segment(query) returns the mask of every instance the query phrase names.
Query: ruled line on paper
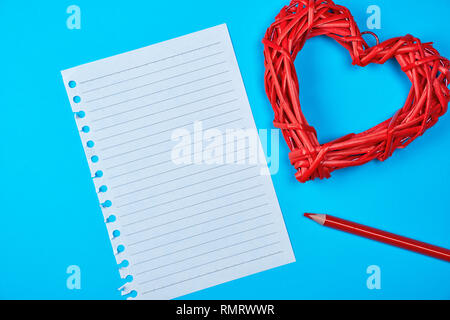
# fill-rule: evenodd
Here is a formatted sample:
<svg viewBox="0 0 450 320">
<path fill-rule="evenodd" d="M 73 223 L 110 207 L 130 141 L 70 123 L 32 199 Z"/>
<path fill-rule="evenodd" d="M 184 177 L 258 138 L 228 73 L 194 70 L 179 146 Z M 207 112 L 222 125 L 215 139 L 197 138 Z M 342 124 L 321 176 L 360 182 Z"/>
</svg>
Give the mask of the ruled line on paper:
<svg viewBox="0 0 450 320">
<path fill-rule="evenodd" d="M 176 191 L 186 188 L 212 181 L 228 176 L 238 173 L 243 173 L 241 172 L 247 171 L 254 168 L 250 167 L 252 168 L 246 168 L 239 170 L 231 172 L 232 173 L 228 172 L 227 173 L 222 175 L 211 177 L 213 178 L 206 179 L 180 187 L 166 191 L 163 193 L 158 194 L 160 195 Z M 133 194 L 153 188 L 167 183 L 169 182 L 163 182 L 151 186 L 139 189 L 135 189 L 132 191 L 116 195 L 115 198 L 117 199 L 128 195 Z M 168 181 L 172 182 L 187 177 L 183 175 L 183 176 L 170 180 Z M 188 176 L 197 175 L 200 173 L 194 173 L 190 175 Z"/>
<path fill-rule="evenodd" d="M 126 103 L 144 98 L 160 93 L 174 89 L 191 84 L 197 82 L 212 78 L 226 73 L 230 71 L 223 71 L 225 72 L 216 73 L 216 74 L 201 78 L 193 80 L 180 84 L 148 93 L 135 97 L 124 100 L 111 104 L 99 107 L 98 106 L 93 108 L 88 111 L 93 112 L 100 110 L 101 110 Z M 219 83 L 215 85 L 219 85 L 231 82 L 231 80 L 227 81 L 224 81 L 220 83 Z M 91 102 L 87 101 L 86 103 L 88 104 Z"/>
<path fill-rule="evenodd" d="M 149 293 L 182 283 L 188 281 L 197 279 L 208 275 L 222 271 L 245 264 L 256 261 L 276 255 L 280 254 L 284 251 L 277 251 L 277 252 L 260 257 L 236 264 L 222 268 L 209 272 L 190 278 L 180 281 L 173 283 L 154 289 L 146 291 L 143 292 L 143 294 Z"/>
<path fill-rule="evenodd" d="M 149 62 L 136 66 L 132 67 L 108 74 L 94 78 L 82 81 L 80 81 L 80 84 L 84 84 L 90 82 L 121 73 L 132 70 L 136 69 L 152 64 L 166 60 L 172 58 L 180 56 L 185 54 L 194 52 L 206 48 L 220 44 L 220 41 L 211 44 L 200 47 L 180 53 L 163 58 Z"/>
<path fill-rule="evenodd" d="M 250 200 L 254 200 L 260 198 L 264 196 L 264 194 L 259 194 L 259 195 L 248 198 L 241 200 L 217 207 L 206 210 L 196 214 L 197 216 L 200 215 L 212 212 L 216 210 L 219 210 L 229 206 L 242 203 Z M 168 211 L 139 220 L 128 223 L 123 225 L 124 228 L 128 227 L 135 224 L 142 223 L 142 222 L 157 218 L 158 217 L 165 216 L 165 215 L 180 211 L 179 209 L 175 209 L 175 210 Z M 186 208 L 190 208 L 188 207 L 183 207 Z"/>
<path fill-rule="evenodd" d="M 207 233 L 209 233 L 220 230 L 246 222 L 256 220 L 261 218 L 272 214 L 271 212 L 265 214 L 254 217 L 229 224 L 224 226 L 201 233 L 193 235 L 187 238 L 188 239 Z M 135 245 L 150 241 L 161 237 L 181 231 L 190 228 L 197 226 L 195 225 L 176 230 L 167 233 L 152 237 L 136 242 L 129 243 L 128 246 L 135 246 Z"/>
<path fill-rule="evenodd" d="M 116 144 L 112 146 L 106 147 L 99 149 L 102 151 L 110 150 L 113 147 L 118 147 L 127 144 L 145 139 L 153 135 L 148 135 L 150 136 L 146 136 L 138 138 L 121 143 Z M 216 125 L 205 129 L 206 131 L 210 128 L 218 128 L 222 126 L 229 125 L 229 124 L 241 121 L 242 119 L 240 116 L 239 118 Z M 161 142 L 159 142 L 150 146 L 154 146 L 163 143 L 173 141 L 170 139 L 168 139 Z M 135 150 L 129 151 L 131 152 L 144 149 L 148 147 L 147 146 L 143 146 L 138 149 L 133 149 Z M 128 153 L 128 151 L 125 152 Z"/>
<path fill-rule="evenodd" d="M 167 164 L 168 162 L 168 160 L 166 159 L 157 163 L 153 163 L 148 165 L 144 167 L 138 168 L 133 170 L 127 171 L 123 173 L 114 175 L 111 175 L 110 179 L 114 179 L 116 178 L 125 176 L 131 174 L 147 169 L 152 168 L 159 165 Z M 245 151 L 249 150 L 250 147 L 248 145 L 247 147 L 241 148 L 237 150 L 236 149 L 236 153 L 241 151 Z M 211 161 L 218 159 L 220 159 L 220 156 L 218 156 L 214 158 L 211 158 Z M 198 154 L 200 153 L 198 152 L 197 152 L 194 154 Z M 181 167 L 179 168 L 183 168 L 185 167 Z M 192 155 L 193 157 L 194 153 Z M 135 162 L 134 159 L 133 162 Z"/>
<path fill-rule="evenodd" d="M 125 235 L 130 236 L 134 235 L 151 230 L 177 222 L 194 217 L 199 215 L 200 214 L 196 214 L 192 215 L 181 218 L 174 220 L 158 225 L 153 226 L 145 229 L 143 229 L 129 233 L 125 233 Z M 249 208 L 241 210 L 236 211 L 228 214 L 224 216 L 219 217 L 209 220 L 203 222 L 193 226 L 196 226 L 214 221 L 232 216 L 238 214 L 263 207 L 268 205 L 268 203 L 264 203 L 260 205 L 259 205 Z"/>
<path fill-rule="evenodd" d="M 270 223 L 268 223 L 247 229 L 243 231 L 236 232 L 231 234 L 219 237 L 220 238 L 211 239 L 198 245 L 192 246 L 193 249 L 194 248 L 202 245 L 206 245 L 216 241 L 227 239 L 236 236 L 241 236 L 246 233 L 257 230 L 265 228 L 274 224 L 273 222 Z M 190 236 L 183 239 L 181 239 L 159 245 L 137 252 L 130 254 L 133 256 L 139 255 L 147 252 L 165 247 L 178 243 L 181 241 L 192 239 L 192 237 Z M 201 234 L 198 235 L 200 236 L 208 233 L 210 232 L 205 232 Z M 187 249 L 191 249 L 192 248 L 187 248 Z"/>
<path fill-rule="evenodd" d="M 215 190 L 221 189 L 234 184 L 240 183 L 247 180 L 251 180 L 257 177 L 259 177 L 259 175 L 258 175 L 247 178 L 248 177 L 244 178 L 228 183 L 224 184 L 220 184 L 219 186 L 198 192 L 189 194 L 184 196 L 180 198 L 175 199 L 172 201 L 177 201 L 182 200 L 188 198 Z M 161 194 L 159 195 L 153 195 L 143 198 L 142 198 L 125 203 L 118 206 L 116 207 L 118 208 L 127 207 L 125 206 L 133 205 L 140 202 L 145 201 L 161 196 Z"/>
<path fill-rule="evenodd" d="M 159 176 L 163 174 L 167 174 L 167 173 L 176 171 L 190 167 L 194 167 L 196 165 L 192 164 L 187 164 L 189 165 L 177 166 L 174 168 L 161 172 L 156 173 L 149 176 L 147 176 L 138 180 L 135 180 L 131 182 L 128 183 L 130 184 L 138 181 L 142 181 L 144 179 L 152 178 L 158 176 Z"/>
<path fill-rule="evenodd" d="M 220 86 L 226 83 L 230 83 L 227 81 L 225 82 L 216 84 L 205 87 L 188 92 L 178 95 L 167 98 L 154 102 L 129 109 L 123 110 L 119 112 L 97 118 L 94 117 L 93 122 L 104 120 L 113 117 L 118 116 L 141 109 L 146 108 L 150 106 L 159 104 L 165 102 L 183 97 L 192 94 L 196 93 L 216 87 Z M 218 96 L 225 93 L 232 92 L 233 90 L 228 91 L 215 95 L 210 96 L 200 100 L 191 102 L 177 106 L 173 107 L 173 109 L 184 106 L 211 98 Z M 99 111 L 105 108 L 100 108 L 102 109 L 91 110 L 91 112 Z"/>
<path fill-rule="evenodd" d="M 184 175 L 168 181 L 166 182 L 172 182 L 183 178 L 192 176 L 196 175 L 200 173 L 208 172 L 208 171 L 216 169 L 222 167 L 220 166 L 216 166 L 218 167 L 209 168 L 204 171 L 200 172 L 195 172 L 191 174 L 187 175 Z M 121 187 L 125 185 L 127 185 L 138 182 L 154 177 L 154 175 L 149 175 L 151 176 L 147 176 L 124 184 L 115 186 L 116 188 Z M 185 168 L 184 166 L 183 168 Z"/>
<path fill-rule="evenodd" d="M 239 243 L 226 246 L 209 251 L 186 258 L 180 260 L 174 261 L 168 264 L 163 265 L 150 269 L 148 269 L 144 271 L 136 273 L 136 275 L 140 275 L 160 269 L 175 264 L 182 262 L 188 261 L 208 254 L 215 253 L 218 251 L 231 248 L 237 246 L 250 242 L 251 240 L 240 241 Z M 277 241 L 267 246 L 271 246 L 280 242 L 278 241 Z M 254 251 L 262 248 L 263 247 L 259 248 L 256 248 L 250 251 Z M 221 260 L 223 259 L 221 259 L 210 262 L 216 262 Z M 202 266 L 208 264 L 207 262 L 206 264 L 200 265 Z M 244 252 L 240 254 L 247 253 L 249 252 Z M 147 280 L 149 282 L 154 280 Z M 257 240 L 258 238 L 260 239 L 262 237 L 258 237 Z M 183 270 L 186 271 L 188 270 Z"/>
<path fill-rule="evenodd" d="M 101 158 L 105 161 L 113 159 L 124 155 L 128 155 L 131 153 L 144 150 L 153 147 L 163 144 L 166 144 L 172 141 L 171 139 L 167 139 L 165 140 L 151 144 L 144 144 L 144 145 L 137 148 L 133 149 L 130 151 L 123 152 L 107 157 Z M 163 154 L 168 152 L 172 150 L 172 146 L 171 148 L 165 151 L 154 153 L 141 158 L 136 159 L 136 161 L 142 160 L 145 159 Z M 128 164 L 128 162 L 124 163 L 122 163 L 111 167 L 107 167 L 107 169 L 111 169 L 124 165 Z M 106 149 L 102 149 L 103 151 L 108 150 L 108 148 Z M 133 161 L 129 162 L 132 163 Z"/>
<path fill-rule="evenodd" d="M 151 188 L 160 186 L 170 182 L 172 182 L 188 177 L 195 176 L 202 173 L 210 171 L 214 169 L 222 168 L 226 165 L 220 165 L 220 166 L 209 168 L 203 171 L 197 172 L 187 175 L 183 175 L 173 179 L 156 184 L 152 184 Z M 216 176 L 212 178 L 188 185 L 189 187 L 206 182 L 212 181 L 221 178 L 237 173 L 250 170 L 251 169 L 255 169 L 252 167 L 250 168 L 245 168 L 237 171 L 227 172 L 228 173 L 220 176 Z M 133 190 L 124 194 L 119 194 L 115 197 L 118 198 L 131 194 L 129 193 L 134 193 L 142 191 L 147 190 L 150 188 L 149 187 L 138 189 L 130 189 Z M 184 186 L 182 187 L 176 188 L 160 194 L 159 195 L 169 192 L 180 190 L 188 186 Z M 261 175 L 257 175 L 254 177 L 256 177 Z M 154 165 L 150 166 L 151 167 Z M 186 167 L 181 167 L 184 168 Z"/>
<path fill-rule="evenodd" d="M 181 199 L 178 199 L 174 200 L 173 200 L 162 203 L 141 209 L 131 212 L 129 212 L 121 216 L 124 217 L 129 216 L 138 213 L 149 210 L 149 209 L 153 209 L 162 205 L 165 205 L 177 200 L 179 200 Z M 242 189 L 238 191 L 233 191 L 235 192 L 227 194 L 220 196 L 223 197 L 228 196 L 247 191 L 254 189 L 260 186 L 261 185 L 256 185 L 258 186 L 252 186 L 248 188 Z M 206 200 L 196 203 L 196 205 L 197 205 L 212 201 L 212 200 L 216 200 L 221 197 L 217 197 L 217 198 Z"/>
<path fill-rule="evenodd" d="M 174 65 L 161 69 L 150 72 L 137 76 L 123 80 L 115 82 L 110 84 L 95 88 L 84 91 L 82 91 L 82 94 L 84 94 L 103 89 L 116 85 L 125 83 L 126 82 L 139 79 L 147 76 L 172 69 L 178 67 L 194 62 L 197 62 L 211 57 L 216 56 L 223 53 L 225 51 L 220 51 L 206 56 L 194 59 L 178 64 Z"/>
<path fill-rule="evenodd" d="M 145 139 L 153 136 L 157 136 L 157 135 L 175 130 L 181 128 L 186 127 L 190 124 L 188 123 L 185 124 L 180 126 L 173 127 L 169 129 L 158 131 L 160 132 L 150 134 L 145 136 L 123 142 L 119 144 L 116 144 L 112 146 L 102 148 L 101 150 L 103 151 L 111 149 L 113 147 L 121 146 L 127 144 Z M 243 119 L 240 117 L 238 118 L 230 121 L 224 122 L 214 126 L 211 126 L 211 128 L 216 128 L 227 125 L 233 123 L 241 121 Z M 153 146 L 164 143 L 165 142 L 173 142 L 172 139 L 167 139 L 162 142 L 159 142 L 152 145 Z M 221 115 L 204 118 L 202 121 L 213 119 L 223 115 L 225 114 L 221 114 Z M 237 110 L 233 110 L 235 111 L 227 112 L 228 114 L 236 111 Z M 146 146 L 144 146 L 140 149 L 146 148 Z M 207 128 L 203 130 L 208 130 L 208 128 Z"/>
<path fill-rule="evenodd" d="M 272 246 L 279 243 L 279 241 L 278 241 L 262 246 L 248 250 L 224 257 L 220 258 L 200 264 L 175 272 L 168 274 L 155 278 L 150 279 L 143 282 L 138 283 L 143 284 L 157 280 L 168 277 L 172 276 L 172 275 L 184 272 L 198 268 L 209 264 L 235 257 L 248 253 L 252 252 L 268 247 Z"/>
<path fill-rule="evenodd" d="M 224 164 L 220 165 L 214 166 L 212 168 L 208 168 L 203 171 L 194 172 L 190 174 L 186 175 L 183 175 L 167 181 L 160 182 L 156 185 L 155 186 L 161 185 L 170 182 L 177 181 L 177 180 L 207 172 L 225 167 L 228 164 Z M 116 188 L 131 184 L 152 178 L 161 174 L 162 173 L 156 173 L 158 174 L 154 174 L 147 176 L 142 177 L 136 180 L 128 181 L 127 183 L 120 185 L 114 187 Z M 184 169 L 190 167 L 194 167 L 194 165 L 188 164 L 190 165 L 179 166 L 168 171 L 161 172 L 164 173 L 173 172 L 178 170 L 180 169 Z M 246 161 L 249 157 L 250 156 L 248 156 L 242 160 Z"/>
<path fill-rule="evenodd" d="M 232 102 L 236 102 L 238 100 L 236 99 L 232 99 L 227 101 L 210 106 L 200 109 L 196 109 L 195 111 L 191 111 L 187 113 L 175 116 L 176 117 L 167 118 L 163 120 L 152 122 L 152 125 L 156 125 L 162 123 L 177 119 L 196 113 L 203 111 L 214 109 L 214 108 L 225 105 Z M 148 117 L 146 116 L 138 118 L 137 118 L 121 122 L 121 123 L 110 125 L 105 127 L 101 127 L 95 130 L 97 131 L 97 132 L 119 126 L 120 125 L 132 122 L 138 120 L 143 120 L 141 119 Z"/>
<path fill-rule="evenodd" d="M 112 166 L 105 168 L 108 170 L 114 169 L 119 167 L 128 165 L 135 162 L 147 159 L 151 157 L 152 157 L 164 154 L 169 153 L 173 150 L 173 146 L 168 149 L 154 154 L 147 155 L 143 157 L 137 158 L 121 163 L 116 164 Z M 224 144 L 221 146 L 224 147 L 235 144 L 238 145 L 242 142 L 245 142 L 245 138 L 243 139 L 239 139 L 235 141 L 231 141 Z M 142 150 L 144 148 L 148 148 L 148 146 L 144 146 L 125 153 L 122 153 L 128 155 L 133 152 Z M 167 143 L 173 140 L 169 139 L 160 143 L 154 144 L 150 146 L 154 146 L 163 143 Z M 203 150 L 202 150 L 191 153 L 193 157 L 194 156 L 198 154 L 203 153 Z M 116 157 L 108 157 L 106 158 L 102 158 L 102 160 L 109 160 Z M 244 151 L 241 149 L 239 149 L 235 152 Z"/>
<path fill-rule="evenodd" d="M 216 218 L 217 219 L 212 219 L 205 222 L 200 223 L 179 229 L 176 230 L 172 232 L 168 232 L 168 233 L 150 238 L 145 239 L 138 242 L 134 242 L 134 244 L 138 244 L 150 241 L 167 235 L 170 234 L 178 232 L 197 227 L 201 225 L 220 220 L 240 213 L 242 212 L 242 210 L 239 212 L 237 212 Z M 250 218 L 252 219 L 243 220 L 243 222 L 251 221 L 264 217 L 268 216 L 272 214 L 270 211 L 269 213 L 263 214 L 256 217 Z M 192 236 L 191 238 L 188 239 L 192 239 Z"/>
<path fill-rule="evenodd" d="M 154 126 L 152 125 L 154 124 L 150 124 L 148 125 L 147 125 L 136 128 L 126 131 L 115 134 L 110 136 L 102 137 L 101 139 L 97 139 L 98 141 L 102 141 L 117 137 L 126 134 L 140 130 Z M 202 119 L 197 121 L 203 121 L 220 117 L 240 110 L 237 108 L 232 110 L 231 110 L 221 113 L 213 115 Z M 159 131 L 151 135 L 147 136 L 147 137 L 156 135 L 167 132 L 172 131 L 181 127 L 184 127 L 189 125 L 193 122 L 192 121 L 188 123 L 185 123 L 187 124 L 181 126 L 177 126 L 167 129 Z"/>
<path fill-rule="evenodd" d="M 96 122 L 101 121 L 115 117 L 120 116 L 126 113 L 134 112 L 134 111 L 156 105 L 160 103 L 166 102 L 177 98 L 185 96 L 191 93 L 184 94 L 172 97 L 141 106 L 125 111 L 114 113 L 110 115 L 98 118 L 93 119 L 92 122 Z M 143 115 L 146 116 L 153 116 L 158 114 L 176 109 L 200 102 L 213 98 L 230 93 L 234 91 L 233 89 L 215 94 L 192 101 L 178 105 L 168 108 L 166 108 L 160 111 Z"/>
<path fill-rule="evenodd" d="M 150 82 L 143 85 L 136 86 L 125 90 L 115 92 L 108 95 L 103 96 L 94 98 L 95 99 L 86 100 L 86 103 L 90 103 L 108 98 L 126 93 L 131 91 L 136 90 L 165 81 L 170 80 L 203 70 L 225 63 L 227 61 L 220 61 L 222 62 L 212 64 L 204 67 L 199 68 L 194 70 L 188 71 L 172 76 Z M 211 78 L 228 72 L 230 71 L 227 70 L 196 80 L 193 82 L 199 81 Z M 156 93 L 168 90 L 167 88 L 157 92 Z M 175 86 L 170 89 L 176 88 Z M 181 84 L 180 86 L 185 85 Z"/>
<path fill-rule="evenodd" d="M 129 143 L 139 141 L 143 139 L 145 139 L 154 135 L 150 135 L 146 136 L 138 138 L 121 143 L 115 144 L 115 145 L 104 148 L 101 148 L 102 151 L 108 150 L 114 147 L 117 147 L 122 146 Z M 221 125 L 211 127 L 218 127 L 241 121 L 242 119 L 242 117 L 226 122 L 219 124 Z M 170 139 L 169 139 L 165 142 L 169 142 L 172 140 Z M 207 128 L 206 130 L 208 130 Z"/>
<path fill-rule="evenodd" d="M 218 165 L 214 167 L 206 169 L 207 170 L 191 173 L 193 174 L 184 175 L 168 181 L 164 181 L 164 182 L 160 184 L 163 184 L 167 182 L 172 182 L 183 178 L 192 176 L 213 170 L 215 169 L 222 168 L 228 164 L 221 164 L 223 165 Z M 151 175 L 149 176 L 145 176 L 140 178 L 136 180 L 129 181 L 120 185 L 115 185 L 114 187 L 116 188 L 126 186 L 134 183 L 143 181 L 153 177 L 155 177 L 155 175 Z M 177 167 L 181 169 L 182 169 L 186 168 L 192 165 L 188 165 L 181 167 Z M 248 157 L 239 160 L 245 161 L 250 158 Z M 174 169 L 170 171 L 169 172 L 177 171 Z M 158 175 L 160 174 L 156 174 L 156 176 Z M 166 173 L 168 172 L 163 172 Z"/>
<path fill-rule="evenodd" d="M 135 266 L 146 263 L 165 257 L 184 251 L 201 246 L 212 243 L 213 242 L 221 240 L 237 235 L 244 233 L 244 232 L 238 232 L 240 233 L 236 233 L 211 240 L 192 246 L 185 248 L 179 249 L 175 251 L 163 254 L 164 255 L 157 256 L 150 259 L 139 261 L 134 263 Z M 272 232 L 270 233 L 258 236 L 253 238 L 247 239 L 231 245 L 227 248 L 231 247 L 244 244 L 253 241 L 258 240 L 275 235 L 278 233 L 276 232 Z M 138 275 L 154 270 L 154 269 L 149 269 L 151 270 L 141 272 L 135 274 Z M 249 229 L 245 232 L 252 231 L 256 229 L 254 226 L 253 228 Z M 158 269 L 162 267 L 160 266 L 156 268 L 155 269 Z"/>
<path fill-rule="evenodd" d="M 153 175 L 142 177 L 138 179 L 130 181 L 117 185 L 113 185 L 115 189 L 116 188 L 123 187 L 128 185 L 146 180 L 161 174 L 155 174 L 157 175 Z M 182 169 L 192 165 L 186 165 L 184 166 L 175 168 L 165 172 L 162 173 L 165 173 L 172 172 L 177 170 L 181 168 Z M 215 168 L 210 168 L 206 170 L 212 170 Z M 192 174 L 195 175 L 196 173 Z"/>
</svg>

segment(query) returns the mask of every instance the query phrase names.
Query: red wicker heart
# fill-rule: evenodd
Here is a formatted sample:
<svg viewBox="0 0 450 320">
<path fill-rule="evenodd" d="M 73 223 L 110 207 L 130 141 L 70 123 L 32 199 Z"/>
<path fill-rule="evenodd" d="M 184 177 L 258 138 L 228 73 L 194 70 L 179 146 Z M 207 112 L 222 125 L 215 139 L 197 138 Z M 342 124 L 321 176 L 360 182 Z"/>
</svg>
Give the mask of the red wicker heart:
<svg viewBox="0 0 450 320">
<path fill-rule="evenodd" d="M 335 4 L 330 0 L 293 0 L 290 5 L 282 9 L 275 21 L 268 30 L 263 40 L 266 66 L 265 81 L 266 91 L 275 113 L 274 125 L 281 129 L 291 151 L 290 160 L 298 171 L 296 177 L 301 183 L 318 178 L 329 178 L 332 171 L 346 167 L 362 165 L 376 158 L 383 161 L 390 157 L 396 149 L 405 147 L 431 127 L 437 123 L 438 119 L 446 113 L 450 96 L 448 86 L 450 79 L 450 62 L 439 54 L 430 43 L 424 43 L 410 35 L 391 39 L 370 47 L 366 43 L 351 14 L 347 8 Z M 392 118 L 360 134 L 351 134 L 323 145 L 319 144 L 315 129 L 309 125 L 301 110 L 298 81 L 294 63 L 295 58 L 308 38 L 323 35 L 331 37 L 348 50 L 354 64 L 362 67 L 372 63 L 382 64 L 394 57 L 410 80 L 412 86 L 405 104 Z"/>
</svg>

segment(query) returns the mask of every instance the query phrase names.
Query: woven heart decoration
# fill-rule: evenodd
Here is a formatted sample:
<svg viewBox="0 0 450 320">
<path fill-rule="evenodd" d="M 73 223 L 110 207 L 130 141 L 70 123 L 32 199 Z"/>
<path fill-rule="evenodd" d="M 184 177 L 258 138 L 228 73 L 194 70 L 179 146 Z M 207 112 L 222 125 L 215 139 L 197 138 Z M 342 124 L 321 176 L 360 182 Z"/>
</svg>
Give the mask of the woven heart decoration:
<svg viewBox="0 0 450 320">
<path fill-rule="evenodd" d="M 450 76 L 450 61 L 441 56 L 431 43 L 423 43 L 418 39 L 410 35 L 394 38 L 378 44 L 369 48 L 349 10 L 328 0 L 293 0 L 290 5 L 283 8 L 267 31 L 263 40 L 265 59 L 265 89 L 275 113 L 274 126 L 281 129 L 291 151 L 289 156 L 292 164 L 297 169 L 296 178 L 302 183 L 319 178 L 330 178 L 331 172 L 342 168 L 361 165 L 375 159 L 383 161 L 390 157 L 396 149 L 404 148 L 436 123 L 447 111 L 450 94 L 448 87 Z M 308 39 L 322 35 L 331 37 L 349 51 L 353 64 L 363 67 L 372 63 L 383 64 L 391 58 L 395 58 L 412 83 L 411 89 L 404 105 L 393 117 L 366 131 L 358 134 L 350 134 L 331 142 L 322 145 L 318 142 L 316 130 L 309 125 L 302 112 L 299 96 L 299 85 L 294 63 L 296 57 Z"/>
</svg>

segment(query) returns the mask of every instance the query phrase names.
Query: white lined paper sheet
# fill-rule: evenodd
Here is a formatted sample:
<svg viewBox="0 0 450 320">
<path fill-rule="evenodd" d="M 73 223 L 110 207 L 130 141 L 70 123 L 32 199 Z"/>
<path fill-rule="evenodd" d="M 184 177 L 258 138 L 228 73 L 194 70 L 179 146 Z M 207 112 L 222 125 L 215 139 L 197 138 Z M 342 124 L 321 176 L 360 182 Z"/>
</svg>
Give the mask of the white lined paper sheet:
<svg viewBox="0 0 450 320">
<path fill-rule="evenodd" d="M 62 75 L 76 120 L 100 202 L 115 254 L 123 278 L 130 275 L 134 278 L 123 287 L 124 294 L 135 291 L 138 299 L 170 299 L 296 261 L 294 256 L 270 176 L 261 174 L 261 165 L 250 162 L 249 146 L 235 152 L 240 164 L 184 162 L 180 164 L 173 161 L 173 151 L 178 142 L 173 139 L 174 130 L 184 128 L 194 131 L 195 123 L 201 124 L 203 130 L 256 129 L 226 24 L 63 71 Z M 195 134 L 191 143 L 192 159 L 204 151 L 195 149 Z M 119 253 L 117 249 L 121 244 L 126 249 Z M 229 142 L 223 141 L 222 145 L 225 151 Z M 115 230 L 120 231 L 119 237 L 112 234 Z M 81 101 L 75 102 L 74 97 L 80 97 Z M 264 159 L 263 169 L 268 169 Z"/>
</svg>

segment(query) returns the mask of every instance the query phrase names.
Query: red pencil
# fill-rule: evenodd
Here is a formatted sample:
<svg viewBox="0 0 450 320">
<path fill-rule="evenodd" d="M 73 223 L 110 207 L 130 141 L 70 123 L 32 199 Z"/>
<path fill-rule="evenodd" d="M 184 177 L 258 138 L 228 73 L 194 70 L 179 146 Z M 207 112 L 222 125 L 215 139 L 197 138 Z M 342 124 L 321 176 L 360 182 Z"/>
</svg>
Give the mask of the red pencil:
<svg viewBox="0 0 450 320">
<path fill-rule="evenodd" d="M 324 226 L 336 229 L 364 237 L 395 246 L 440 259 L 450 262 L 450 250 L 415 240 L 387 232 L 377 229 L 334 217 L 330 215 L 305 213 L 305 216 Z"/>
</svg>

